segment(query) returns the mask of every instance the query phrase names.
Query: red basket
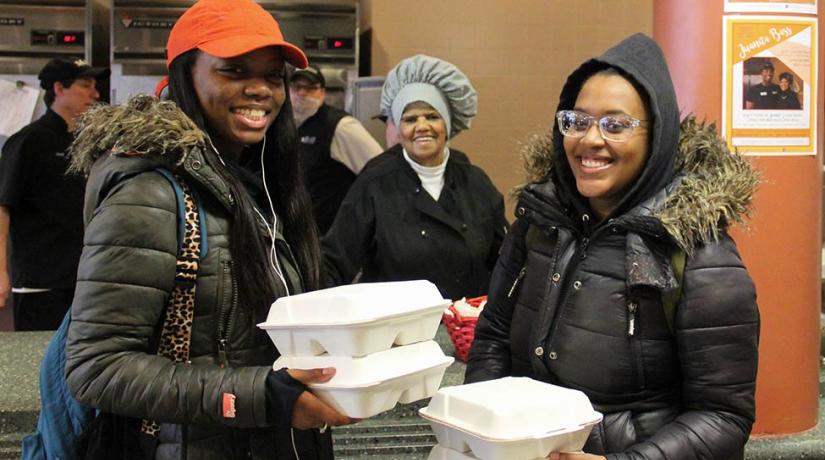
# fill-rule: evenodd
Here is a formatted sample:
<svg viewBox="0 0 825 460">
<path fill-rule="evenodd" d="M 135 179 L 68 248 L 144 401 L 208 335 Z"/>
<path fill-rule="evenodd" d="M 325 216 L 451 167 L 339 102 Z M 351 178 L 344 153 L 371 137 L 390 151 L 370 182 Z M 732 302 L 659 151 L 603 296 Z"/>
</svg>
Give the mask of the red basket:
<svg viewBox="0 0 825 460">
<path fill-rule="evenodd" d="M 476 317 L 462 317 L 452 304 L 449 308 L 453 315 L 444 314 L 442 318 L 443 323 L 447 329 L 450 338 L 456 350 L 455 356 L 459 361 L 466 362 L 474 337 L 474 333 L 478 318 Z M 478 297 L 464 300 L 466 303 L 474 307 L 478 307 L 486 300 L 487 296 Z"/>
</svg>

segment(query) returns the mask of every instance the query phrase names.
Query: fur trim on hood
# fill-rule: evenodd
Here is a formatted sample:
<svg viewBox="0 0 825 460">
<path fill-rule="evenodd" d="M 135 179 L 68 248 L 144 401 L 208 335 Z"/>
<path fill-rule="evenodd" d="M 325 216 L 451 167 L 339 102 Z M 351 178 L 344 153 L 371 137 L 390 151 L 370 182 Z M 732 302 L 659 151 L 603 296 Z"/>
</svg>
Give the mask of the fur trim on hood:
<svg viewBox="0 0 825 460">
<path fill-rule="evenodd" d="M 653 216 L 659 221 L 675 243 L 689 254 L 698 242 L 714 240 L 720 231 L 733 223 L 742 223 L 751 213 L 753 195 L 761 179 L 759 174 L 746 159 L 737 153 L 731 153 L 726 144 L 717 134 L 716 125 L 699 122 L 691 115 L 681 122 L 679 144 L 675 167 L 677 175 L 682 180 L 659 209 L 654 210 Z M 511 193 L 516 200 L 527 184 L 540 182 L 547 179 L 554 167 L 554 151 L 551 131 L 540 135 L 534 135 L 522 149 L 521 153 L 526 177 L 526 184 L 516 187 Z"/>
<path fill-rule="evenodd" d="M 137 94 L 121 105 L 114 106 L 99 104 L 85 112 L 78 122 L 76 138 L 71 147 L 72 163 L 69 171 L 87 174 L 96 160 L 108 152 L 115 155 L 165 155 L 171 165 L 181 164 L 191 149 L 204 147 L 206 140 L 206 134 L 172 102 L 159 100 L 153 96 Z"/>
</svg>

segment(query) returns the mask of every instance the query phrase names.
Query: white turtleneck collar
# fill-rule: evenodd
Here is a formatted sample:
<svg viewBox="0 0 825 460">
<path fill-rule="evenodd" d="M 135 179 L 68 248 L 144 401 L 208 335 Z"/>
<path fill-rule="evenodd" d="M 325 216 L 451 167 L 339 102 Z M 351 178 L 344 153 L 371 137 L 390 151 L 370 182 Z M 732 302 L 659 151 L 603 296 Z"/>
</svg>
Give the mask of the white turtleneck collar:
<svg viewBox="0 0 825 460">
<path fill-rule="evenodd" d="M 408 154 L 406 149 L 402 149 L 404 158 L 418 176 L 424 189 L 425 189 L 436 202 L 439 198 L 444 185 L 444 174 L 449 156 L 449 148 L 445 146 L 444 151 L 444 158 L 441 164 L 434 166 L 424 166 L 415 162 Z"/>
</svg>

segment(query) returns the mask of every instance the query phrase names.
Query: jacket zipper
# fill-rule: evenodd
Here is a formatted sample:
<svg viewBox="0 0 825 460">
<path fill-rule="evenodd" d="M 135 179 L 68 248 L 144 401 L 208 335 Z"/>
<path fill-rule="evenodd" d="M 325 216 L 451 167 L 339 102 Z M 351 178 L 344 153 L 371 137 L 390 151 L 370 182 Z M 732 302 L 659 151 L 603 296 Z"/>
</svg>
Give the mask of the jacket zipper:
<svg viewBox="0 0 825 460">
<path fill-rule="evenodd" d="M 527 267 L 526 266 L 522 267 L 514 281 L 509 291 L 508 292 L 507 298 L 511 298 L 514 292 L 518 285 L 524 277 L 526 273 Z"/>
<path fill-rule="evenodd" d="M 586 259 L 586 252 L 589 246 L 590 241 L 603 231 L 607 227 L 600 227 L 587 238 L 580 233 L 571 229 L 575 237 L 582 238 L 578 243 L 574 245 L 574 253 L 568 258 L 568 262 L 563 279 L 566 280 L 575 272 L 581 260 Z M 558 302 L 554 317 L 551 324 L 549 335 L 544 337 L 551 337 L 550 341 L 546 346 L 552 348 L 552 338 L 556 335 L 558 327 L 558 321 L 566 304 L 569 293 L 569 287 L 572 283 L 564 282 L 561 286 L 561 291 L 558 297 Z M 565 255 L 562 253 L 560 259 Z"/>
<path fill-rule="evenodd" d="M 296 259 L 290 246 L 288 242 L 284 239 L 278 239 L 275 244 L 281 243 L 285 246 L 288 259 L 297 275 L 300 286 L 297 287 L 300 291 L 303 291 L 307 289 L 304 279 Z M 291 294 L 295 294 L 299 292 L 292 292 L 297 286 L 293 286 L 294 283 L 289 280 L 287 276 L 286 267 L 282 268 L 285 281 L 291 286 L 290 290 Z"/>
<path fill-rule="evenodd" d="M 635 332 L 635 318 L 638 307 L 636 302 L 631 301 L 627 303 L 628 314 L 627 327 L 627 335 L 630 337 L 634 336 Z"/>
<path fill-rule="evenodd" d="M 188 425 L 184 424 L 181 424 L 181 436 L 182 440 L 181 444 L 180 457 L 181 460 L 186 460 L 188 456 Z"/>
<path fill-rule="evenodd" d="M 644 381 L 643 364 L 641 361 L 642 354 L 641 349 L 641 342 L 635 338 L 636 318 L 638 311 L 638 303 L 635 301 L 629 301 L 627 304 L 627 332 L 630 355 L 633 371 L 636 381 L 637 388 L 643 389 L 645 386 Z"/>
<path fill-rule="evenodd" d="M 229 276 L 231 281 L 232 296 L 230 306 L 221 305 L 221 315 L 219 319 L 218 348 L 218 358 L 220 367 L 225 367 L 228 363 L 228 340 L 233 322 L 233 318 L 232 313 L 237 302 L 237 291 L 236 280 L 231 277 L 231 261 L 227 261 L 223 267 L 224 279 Z M 224 300 L 220 299 L 221 303 Z"/>
</svg>

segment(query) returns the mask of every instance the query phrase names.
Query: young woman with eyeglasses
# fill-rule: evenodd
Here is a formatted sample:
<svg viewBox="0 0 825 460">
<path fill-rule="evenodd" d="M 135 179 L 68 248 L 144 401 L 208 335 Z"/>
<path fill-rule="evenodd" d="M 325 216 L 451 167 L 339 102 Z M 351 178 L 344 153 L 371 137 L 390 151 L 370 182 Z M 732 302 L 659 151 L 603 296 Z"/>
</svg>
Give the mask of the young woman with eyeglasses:
<svg viewBox="0 0 825 460">
<path fill-rule="evenodd" d="M 554 130 L 527 147 L 525 160 L 532 180 L 520 191 L 516 220 L 505 241 L 491 284 L 489 301 L 479 321 L 466 372 L 467 383 L 511 375 L 524 376 L 583 391 L 605 418 L 592 432 L 581 454 L 549 452 L 551 459 L 740 459 L 754 419 L 754 401 L 759 325 L 755 288 L 726 228 L 747 214 L 758 178 L 745 160 L 729 152 L 712 125 L 703 125 L 690 118 L 680 122 L 675 93 L 662 52 L 651 39 L 638 33 L 576 69 L 569 77 L 561 93 Z"/>
</svg>

